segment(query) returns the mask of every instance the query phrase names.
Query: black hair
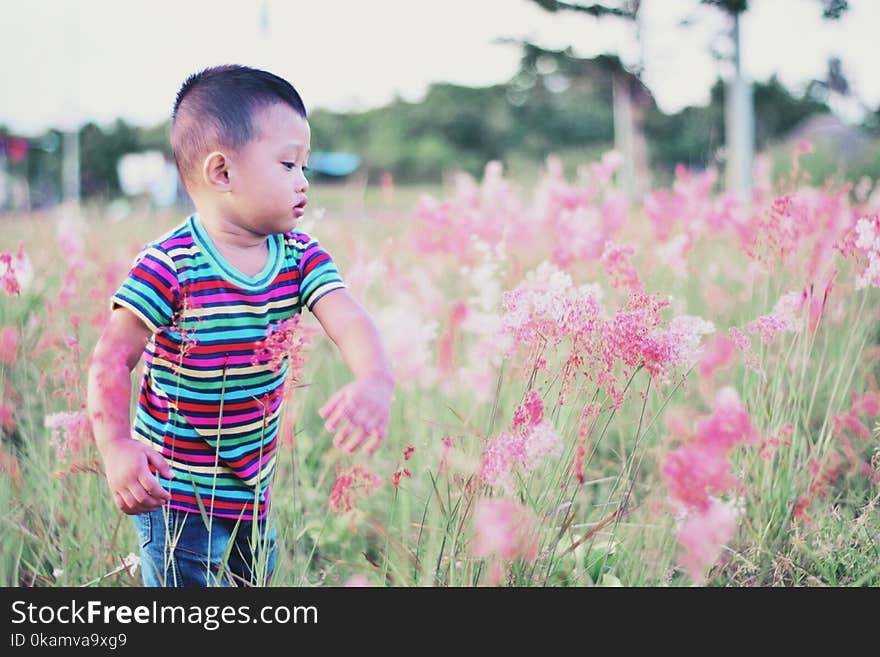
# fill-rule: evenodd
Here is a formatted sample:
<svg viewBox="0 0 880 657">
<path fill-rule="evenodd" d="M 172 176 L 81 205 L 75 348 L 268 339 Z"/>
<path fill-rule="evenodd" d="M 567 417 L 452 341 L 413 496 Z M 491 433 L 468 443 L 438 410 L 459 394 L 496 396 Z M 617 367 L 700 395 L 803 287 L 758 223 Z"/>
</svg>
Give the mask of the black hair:
<svg viewBox="0 0 880 657">
<path fill-rule="evenodd" d="M 294 87 L 281 77 L 265 71 L 238 65 L 224 65 L 205 69 L 188 77 L 179 90 L 174 104 L 171 127 L 171 147 L 180 176 L 186 187 L 203 157 L 219 146 L 238 150 L 255 137 L 253 118 L 257 112 L 279 102 L 285 103 L 305 119 L 307 115 L 302 99 Z"/>
</svg>

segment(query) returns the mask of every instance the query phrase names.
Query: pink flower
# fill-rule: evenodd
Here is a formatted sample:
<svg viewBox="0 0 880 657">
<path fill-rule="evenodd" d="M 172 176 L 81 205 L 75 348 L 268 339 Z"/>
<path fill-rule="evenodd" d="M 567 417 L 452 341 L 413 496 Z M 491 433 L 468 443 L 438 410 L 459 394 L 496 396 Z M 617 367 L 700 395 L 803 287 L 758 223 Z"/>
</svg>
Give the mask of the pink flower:
<svg viewBox="0 0 880 657">
<path fill-rule="evenodd" d="M 778 333 L 782 331 L 797 331 L 799 310 L 802 304 L 802 294 L 797 292 L 789 292 L 779 299 L 770 314 L 761 316 L 749 323 L 746 329 L 751 333 L 760 335 L 762 343 L 767 344 L 772 343 Z"/>
<path fill-rule="evenodd" d="M 690 511 L 680 528 L 678 538 L 685 551 L 679 561 L 696 584 L 704 583 L 706 569 L 716 562 L 724 546 L 734 535 L 736 531 L 735 514 L 731 507 L 717 499 L 712 498 L 704 508 Z"/>
<path fill-rule="evenodd" d="M 358 574 L 350 577 L 343 585 L 343 587 L 350 587 L 354 588 L 363 587 L 370 587 L 371 585 L 368 578 L 362 574 Z"/>
<path fill-rule="evenodd" d="M 19 242 L 18 252 L 14 255 L 10 253 L 0 253 L 0 283 L 8 296 L 13 296 L 19 294 L 22 289 L 28 286 L 33 275 L 33 273 L 30 261 L 24 253 L 24 242 Z"/>
<path fill-rule="evenodd" d="M 705 350 L 699 364 L 698 369 L 700 376 L 705 379 L 711 379 L 716 371 L 720 369 L 726 368 L 733 364 L 735 357 L 736 349 L 733 342 L 729 338 L 724 335 L 718 335 L 712 340 L 708 342 Z"/>
<path fill-rule="evenodd" d="M 506 561 L 511 561 L 521 557 L 528 561 L 534 561 L 537 555 L 537 537 L 534 532 L 537 525 L 536 518 L 532 512 L 514 501 L 506 499 L 489 499 L 483 498 L 477 502 L 474 521 L 475 527 L 475 540 L 472 553 L 481 557 L 497 556 Z"/>
<path fill-rule="evenodd" d="M 604 153 L 600 162 L 596 163 L 595 162 L 590 165 L 591 171 L 601 185 L 605 185 L 611 178 L 623 163 L 623 157 L 620 152 L 612 150 Z"/>
<path fill-rule="evenodd" d="M 403 477 L 411 477 L 412 475 L 410 470 L 405 467 L 401 467 L 399 462 L 398 462 L 396 471 L 392 474 L 392 484 L 394 488 L 399 488 L 400 479 Z M 408 461 L 415 450 L 414 446 L 409 446 L 403 451 L 404 461 Z"/>
<path fill-rule="evenodd" d="M 730 387 L 725 387 L 717 393 L 712 415 L 700 419 L 697 423 L 697 441 L 702 445 L 713 446 L 728 450 L 741 443 L 748 444 L 756 444 L 759 439 L 759 432 L 754 426 L 746 409 L 735 390 Z"/>
<path fill-rule="evenodd" d="M 559 456 L 562 450 L 562 441 L 548 421 L 544 421 L 531 426 L 525 435 L 525 458 L 522 464 L 525 473 L 529 473 L 538 467 L 545 458 L 551 456 Z"/>
<path fill-rule="evenodd" d="M 684 315 L 674 318 L 666 329 L 654 329 L 646 340 L 642 348 L 642 358 L 646 368 L 654 376 L 663 381 L 669 381 L 671 370 L 675 369 L 683 371 L 689 369 L 698 361 L 702 348 L 702 336 L 714 332 L 715 328 L 712 323 L 697 317 Z"/>
<path fill-rule="evenodd" d="M 20 342 L 20 334 L 17 326 L 5 326 L 0 332 L 0 362 L 8 366 L 12 366 L 16 359 Z"/>
<path fill-rule="evenodd" d="M 79 454 L 86 441 L 91 439 L 91 425 L 85 411 L 70 413 L 63 412 L 47 415 L 45 418 L 44 427 L 52 429 L 50 442 L 55 446 L 58 459 L 63 459 L 65 455 L 70 454 L 75 456 Z"/>
<path fill-rule="evenodd" d="M 439 369 L 443 372 L 450 373 L 454 372 L 456 365 L 456 360 L 455 351 L 457 338 L 460 327 L 463 321 L 467 318 L 468 312 L 468 306 L 463 302 L 459 301 L 454 304 L 449 312 L 448 327 L 446 333 L 438 340 L 438 351 Z"/>
<path fill-rule="evenodd" d="M 669 453 L 662 464 L 662 473 L 672 498 L 686 512 L 686 520 L 680 530 L 679 539 L 686 550 L 681 562 L 695 581 L 701 582 L 705 568 L 714 563 L 724 543 L 729 540 L 735 530 L 734 518 L 731 510 L 716 499 L 717 495 L 725 493 L 738 483 L 730 471 L 729 453 L 738 444 L 756 444 L 760 437 L 737 393 L 730 387 L 722 389 L 717 395 L 711 415 L 698 420 L 695 434 L 687 440 L 687 444 Z"/>
<path fill-rule="evenodd" d="M 880 213 L 858 219 L 855 228 L 856 238 L 854 244 L 856 248 L 860 249 L 867 261 L 867 265 L 856 279 L 856 289 L 861 289 L 869 286 L 874 287 L 880 287 L 880 233 Z"/>
<path fill-rule="evenodd" d="M 479 473 L 482 479 L 494 488 L 502 487 L 512 490 L 514 486 L 514 474 L 517 469 L 523 476 L 535 470 L 547 456 L 559 456 L 562 449 L 562 442 L 547 420 L 529 427 L 522 433 L 503 433 L 487 441 L 482 454 Z"/>
<path fill-rule="evenodd" d="M 641 291 L 642 287 L 639 277 L 631 262 L 632 258 L 636 251 L 636 247 L 630 244 L 622 245 L 617 245 L 608 240 L 605 244 L 601 259 L 610 278 L 613 287 L 624 286 L 634 291 Z"/>
<path fill-rule="evenodd" d="M 277 372 L 290 358 L 291 377 L 295 379 L 300 378 L 304 360 L 301 353 L 308 338 L 297 334 L 302 315 L 297 314 L 290 318 L 270 325 L 265 339 L 257 343 L 252 361 L 252 365 L 267 364 L 272 371 Z"/>
<path fill-rule="evenodd" d="M 680 447 L 666 456 L 663 466 L 662 472 L 671 496 L 690 508 L 703 509 L 709 504 L 709 499 L 712 494 L 721 494 L 730 488 L 735 482 L 730 473 L 730 464 L 725 450 L 695 446 Z"/>
<path fill-rule="evenodd" d="M 452 444 L 452 438 L 447 436 L 443 438 L 440 459 L 438 467 L 438 472 L 444 472 L 448 467 L 448 453 L 451 448 Z"/>
<path fill-rule="evenodd" d="M 543 401 L 537 391 L 531 389 L 526 394 L 524 402 L 514 411 L 513 428 L 515 430 L 523 426 L 530 427 L 540 423 L 543 419 L 544 409 Z"/>
<path fill-rule="evenodd" d="M 735 345 L 742 355 L 746 366 L 763 376 L 765 376 L 757 355 L 751 351 L 751 343 L 749 338 L 743 334 L 740 330 L 732 326 L 729 330 L 729 334 Z"/>
<path fill-rule="evenodd" d="M 339 512 L 346 512 L 352 509 L 360 495 L 369 496 L 373 490 L 381 487 L 381 478 L 377 475 L 373 474 L 358 466 L 354 466 L 347 472 L 337 472 L 337 479 L 330 493 L 329 503 L 332 510 Z"/>
<path fill-rule="evenodd" d="M 14 416 L 14 410 L 15 406 L 11 403 L 8 403 L 8 399 L 0 403 L 0 428 L 1 428 L 10 433 L 14 431 L 16 427 L 16 424 Z"/>
<path fill-rule="evenodd" d="M 480 478 L 494 488 L 503 487 L 509 489 L 513 488 L 513 475 L 515 464 L 524 462 L 526 457 L 524 437 L 517 433 L 502 433 L 496 437 L 489 439 L 482 452 L 479 470 Z"/>
</svg>

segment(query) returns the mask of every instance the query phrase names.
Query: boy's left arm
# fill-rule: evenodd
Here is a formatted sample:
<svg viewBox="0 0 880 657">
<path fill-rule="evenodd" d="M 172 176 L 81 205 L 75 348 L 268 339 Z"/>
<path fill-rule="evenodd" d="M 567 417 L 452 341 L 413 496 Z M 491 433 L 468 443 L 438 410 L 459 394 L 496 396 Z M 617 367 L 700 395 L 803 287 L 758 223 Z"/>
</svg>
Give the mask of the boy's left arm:
<svg viewBox="0 0 880 657">
<path fill-rule="evenodd" d="M 389 359 L 376 326 L 367 312 L 343 287 L 327 293 L 314 304 L 312 311 L 327 334 L 337 346 L 355 379 L 331 396 L 319 412 L 328 431 L 335 434 L 333 444 L 352 453 L 361 446 L 371 455 L 386 435 L 394 383 Z"/>
</svg>

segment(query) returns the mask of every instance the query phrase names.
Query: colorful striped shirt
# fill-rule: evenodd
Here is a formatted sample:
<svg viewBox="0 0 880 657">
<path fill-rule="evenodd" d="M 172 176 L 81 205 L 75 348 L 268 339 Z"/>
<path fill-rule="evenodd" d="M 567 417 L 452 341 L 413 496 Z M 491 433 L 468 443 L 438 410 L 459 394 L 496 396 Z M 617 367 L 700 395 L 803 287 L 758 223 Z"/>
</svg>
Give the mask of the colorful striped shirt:
<svg viewBox="0 0 880 657">
<path fill-rule="evenodd" d="M 251 278 L 236 269 L 219 254 L 195 213 L 173 230 L 146 246 L 138 255 L 129 274 L 112 299 L 111 306 L 129 308 L 154 332 L 144 352 L 145 365 L 133 427 L 134 437 L 158 450 L 169 463 L 176 474 L 172 480 L 158 479 L 171 494 L 170 507 L 198 513 L 200 504 L 209 515 L 247 519 L 264 516 L 276 458 L 277 438 L 287 366 L 286 358 L 281 367 L 260 356 L 260 342 L 306 306 L 311 311 L 318 300 L 331 291 L 345 286 L 330 255 L 312 238 L 298 230 L 268 237 L 269 258 L 263 270 Z"/>
</svg>

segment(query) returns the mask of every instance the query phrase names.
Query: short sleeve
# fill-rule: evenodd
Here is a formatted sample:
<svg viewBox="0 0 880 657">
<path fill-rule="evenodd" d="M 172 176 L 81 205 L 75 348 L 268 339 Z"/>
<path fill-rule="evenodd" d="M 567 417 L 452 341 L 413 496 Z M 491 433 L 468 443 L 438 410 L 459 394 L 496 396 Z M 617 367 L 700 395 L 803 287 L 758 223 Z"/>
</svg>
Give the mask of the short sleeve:
<svg viewBox="0 0 880 657">
<path fill-rule="evenodd" d="M 330 254 L 321 247 L 317 241 L 301 233 L 298 237 L 305 238 L 306 243 L 301 246 L 302 251 L 299 260 L 300 283 L 299 290 L 301 304 L 305 306 L 312 311 L 316 302 L 325 295 L 333 290 L 346 287 Z"/>
<path fill-rule="evenodd" d="M 179 294 L 179 284 L 174 263 L 166 253 L 153 246 L 145 249 L 137 256 L 129 273 L 119 289 L 111 298 L 111 310 L 121 306 L 130 309 L 154 332 L 163 327 L 170 326 L 178 304 Z"/>
</svg>

